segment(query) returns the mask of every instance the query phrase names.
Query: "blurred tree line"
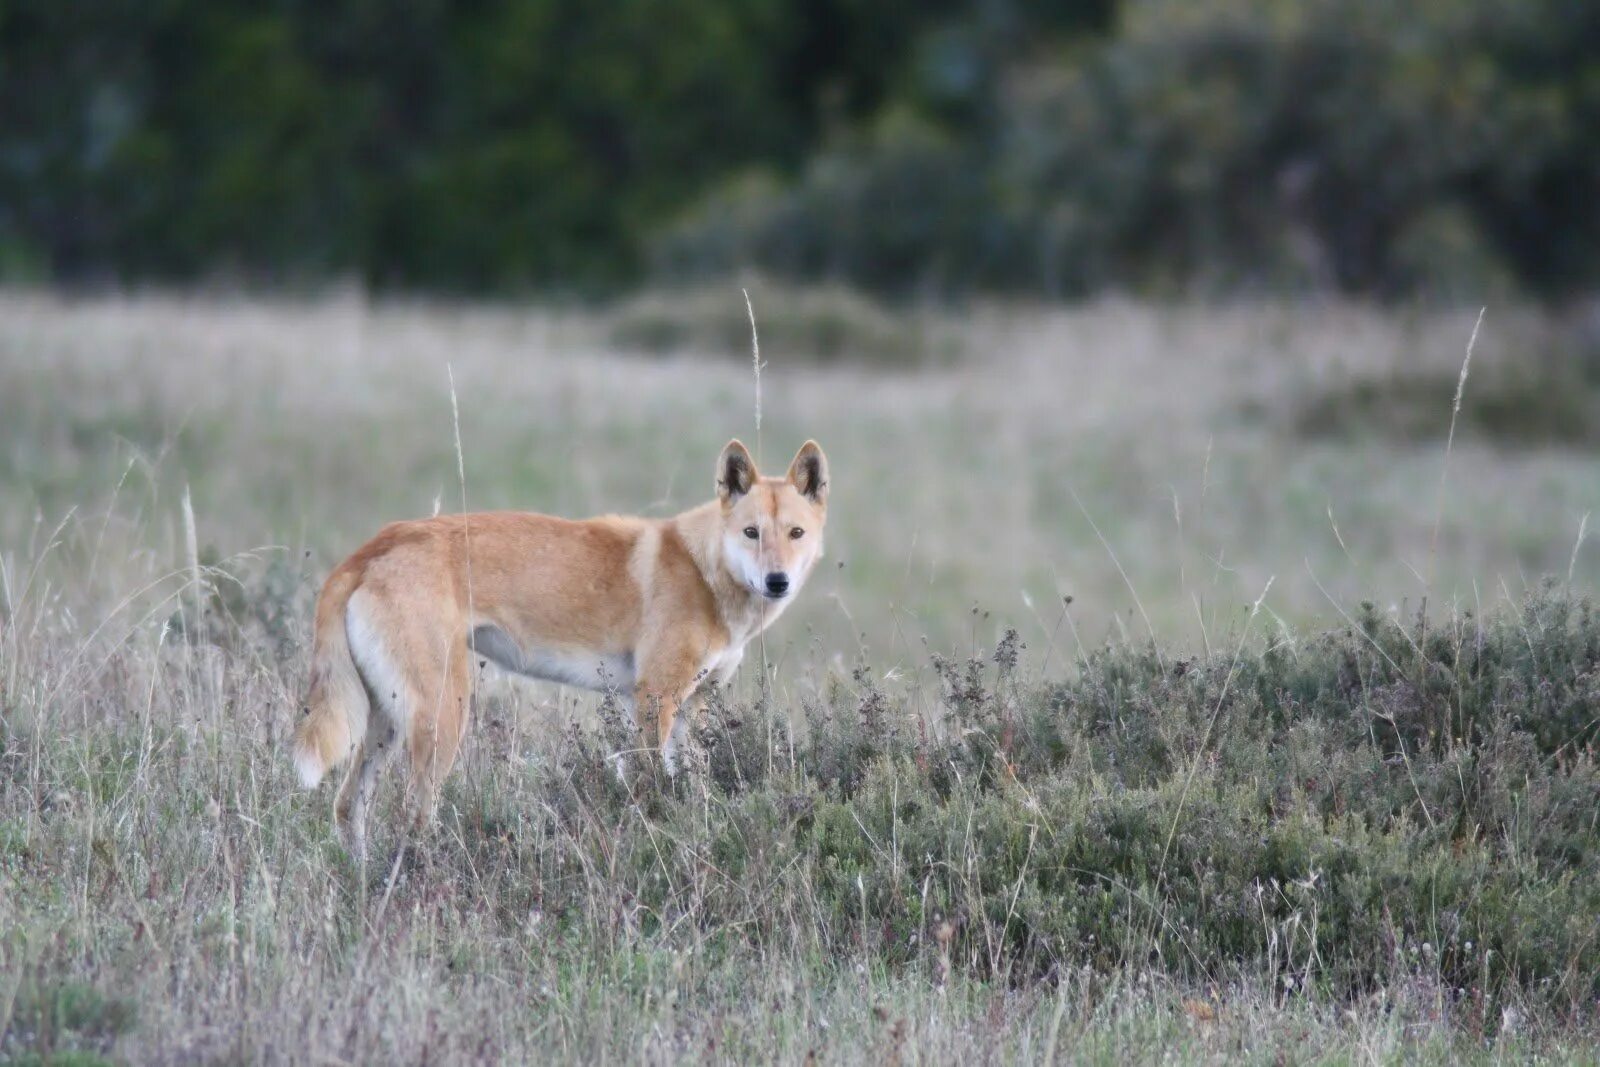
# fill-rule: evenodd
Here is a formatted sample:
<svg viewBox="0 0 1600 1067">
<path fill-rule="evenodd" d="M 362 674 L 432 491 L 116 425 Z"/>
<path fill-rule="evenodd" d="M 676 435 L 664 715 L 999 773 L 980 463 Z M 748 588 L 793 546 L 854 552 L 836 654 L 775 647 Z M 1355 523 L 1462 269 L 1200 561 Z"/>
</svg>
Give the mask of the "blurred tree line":
<svg viewBox="0 0 1600 1067">
<path fill-rule="evenodd" d="M 851 282 L 880 292 L 945 296 L 988 290 L 1071 296 L 1113 286 L 1148 292 L 1317 288 L 1393 295 L 1428 286 L 1463 292 L 1494 284 L 1555 296 L 1596 282 L 1600 260 L 1600 5 L 1590 0 L 906 0 L 462 0 L 84 0 L 0 0 L 0 277 L 86 281 L 225 277 L 281 283 L 353 274 L 376 286 L 468 291 L 533 289 L 599 293 L 649 277 L 713 276 L 751 265 L 782 276 Z"/>
</svg>

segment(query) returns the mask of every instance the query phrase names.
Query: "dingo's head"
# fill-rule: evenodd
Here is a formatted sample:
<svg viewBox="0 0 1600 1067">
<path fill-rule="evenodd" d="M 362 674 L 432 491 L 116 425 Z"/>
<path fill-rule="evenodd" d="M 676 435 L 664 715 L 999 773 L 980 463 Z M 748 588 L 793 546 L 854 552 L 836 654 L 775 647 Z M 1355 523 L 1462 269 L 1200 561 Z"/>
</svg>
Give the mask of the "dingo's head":
<svg viewBox="0 0 1600 1067">
<path fill-rule="evenodd" d="M 729 572 L 752 592 L 778 602 L 798 591 L 815 562 L 821 557 L 828 488 L 828 468 L 825 456 L 815 441 L 807 441 L 796 454 L 784 478 L 761 478 L 747 448 L 735 439 L 723 448 L 717 462 L 716 484 L 722 512 L 722 542 Z"/>
</svg>

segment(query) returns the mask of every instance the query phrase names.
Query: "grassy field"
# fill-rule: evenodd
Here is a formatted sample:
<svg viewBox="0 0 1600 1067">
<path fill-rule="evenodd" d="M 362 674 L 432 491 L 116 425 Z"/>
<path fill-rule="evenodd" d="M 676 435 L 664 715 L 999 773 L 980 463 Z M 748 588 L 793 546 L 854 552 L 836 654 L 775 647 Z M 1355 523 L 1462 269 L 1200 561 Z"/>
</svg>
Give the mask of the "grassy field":
<svg viewBox="0 0 1600 1067">
<path fill-rule="evenodd" d="M 0 297 L 0 1060 L 63 1062 L 456 1062 L 468 1060 L 1286 1062 L 1592 1060 L 1600 991 L 1599 624 L 1584 601 L 1600 572 L 1584 519 L 1600 504 L 1593 361 L 1580 330 L 1529 311 L 1488 312 L 1445 467 L 1452 400 L 1476 312 L 1421 314 L 1350 307 L 979 309 L 966 316 L 899 316 L 816 293 L 766 333 L 760 456 L 778 467 L 806 435 L 823 442 L 834 470 L 828 561 L 768 644 L 772 685 L 748 668 L 703 735 L 702 766 L 682 780 L 616 783 L 604 758 L 622 739 L 571 692 L 493 680 L 433 835 L 414 842 L 380 831 L 370 868 L 353 867 L 330 838 L 327 794 L 296 791 L 283 748 L 304 676 L 309 603 L 326 569 L 388 519 L 468 506 L 666 514 L 709 495 L 712 458 L 729 435 L 757 442 L 737 291 L 708 305 L 657 301 L 606 315 L 317 299 Z M 466 487 L 457 478 L 449 373 L 459 402 Z M 374 822 L 399 807 L 391 783 Z"/>
</svg>

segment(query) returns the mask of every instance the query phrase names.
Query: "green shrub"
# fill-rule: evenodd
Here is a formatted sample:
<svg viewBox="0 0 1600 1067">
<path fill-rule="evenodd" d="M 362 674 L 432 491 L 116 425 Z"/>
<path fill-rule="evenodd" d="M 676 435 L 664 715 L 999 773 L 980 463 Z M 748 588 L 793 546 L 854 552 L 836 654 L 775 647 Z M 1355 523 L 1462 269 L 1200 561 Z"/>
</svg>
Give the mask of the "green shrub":
<svg viewBox="0 0 1600 1067">
<path fill-rule="evenodd" d="M 684 924 L 775 947 L 800 938 L 829 952 L 868 951 L 892 967 L 914 963 L 1018 981 L 1086 965 L 1111 971 L 1155 965 L 1189 983 L 1226 982 L 1265 972 L 1287 992 L 1348 997 L 1422 978 L 1477 998 L 1532 997 L 1559 1011 L 1600 996 L 1600 947 L 1590 927 L 1600 905 L 1600 765 L 1600 623 L 1589 604 L 1550 591 L 1531 598 L 1519 615 L 1483 623 L 1469 616 L 1405 627 L 1368 609 L 1357 626 L 1298 647 L 1164 664 L 1148 650 L 1111 646 L 1091 656 L 1077 679 L 1037 690 L 1015 680 L 1020 647 L 1010 635 L 991 658 L 941 664 L 943 718 L 931 723 L 860 673 L 807 712 L 808 730 L 796 738 L 769 708 L 715 709 L 704 734 L 710 771 L 695 785 L 646 775 L 625 791 L 609 773 L 605 746 L 577 730 L 556 759 L 559 799 L 533 806 L 555 821 L 534 835 L 565 834 L 619 880 L 605 888 L 525 859 L 511 881 L 562 923 L 589 927 L 596 891 L 635 902 L 646 933 Z M 487 866 L 532 854 L 480 839 L 467 844 Z M 509 812 L 491 824 L 529 824 Z"/>
<path fill-rule="evenodd" d="M 107 1062 L 100 1057 L 110 1051 L 117 1038 L 133 1028 L 136 1018 L 135 1006 L 126 998 L 106 995 L 90 986 L 75 982 L 42 983 L 24 982 L 12 1005 L 9 1023 L 0 1035 L 0 1054 L 10 1063 L 14 1055 L 24 1062 L 82 1065 L 86 1067 Z"/>
<path fill-rule="evenodd" d="M 791 187 L 748 176 L 710 194 L 652 242 L 651 262 L 658 277 L 719 277 L 752 265 L 782 278 L 846 283 L 893 296 L 947 297 L 983 282 L 1001 284 L 1015 264 L 1018 233 L 994 210 L 989 172 L 978 150 L 905 110 L 891 110 L 862 131 L 846 133 L 818 153 Z"/>
<path fill-rule="evenodd" d="M 1219 290 L 1325 288 L 1385 294 L 1417 289 L 1478 298 L 1504 287 L 1507 268 L 1521 285 L 1544 290 L 1579 285 L 1597 266 L 1583 249 L 1593 238 L 1593 220 L 1564 213 L 1546 193 L 1593 180 L 1600 162 L 1592 150 L 1595 119 L 1580 57 L 1600 32 L 1600 22 L 1557 1 L 1508 6 L 1485 0 L 1446 0 L 1400 7 L 1379 2 L 1251 0 L 1146 0 L 1126 5 L 1122 31 L 1110 45 L 1076 65 L 1043 70 L 1019 82 L 1003 164 L 1009 185 L 1040 223 L 1039 256 L 1052 289 L 1080 292 L 1118 281 L 1156 289 L 1186 283 Z"/>
</svg>

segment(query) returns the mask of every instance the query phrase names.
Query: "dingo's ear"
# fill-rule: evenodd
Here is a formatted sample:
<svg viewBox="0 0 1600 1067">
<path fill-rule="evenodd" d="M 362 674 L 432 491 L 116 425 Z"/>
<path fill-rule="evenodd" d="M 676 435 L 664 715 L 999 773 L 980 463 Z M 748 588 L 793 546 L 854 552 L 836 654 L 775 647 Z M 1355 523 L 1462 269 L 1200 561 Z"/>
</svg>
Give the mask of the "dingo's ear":
<svg viewBox="0 0 1600 1067">
<path fill-rule="evenodd" d="M 756 466 L 748 450 L 738 439 L 733 439 L 725 446 L 718 458 L 716 469 L 716 487 L 718 496 L 724 506 L 730 506 L 749 491 L 757 479 Z"/>
<path fill-rule="evenodd" d="M 826 458 L 819 445 L 813 440 L 808 440 L 799 450 L 790 466 L 787 478 L 801 494 L 819 506 L 825 506 L 828 492 L 828 467 Z"/>
</svg>

